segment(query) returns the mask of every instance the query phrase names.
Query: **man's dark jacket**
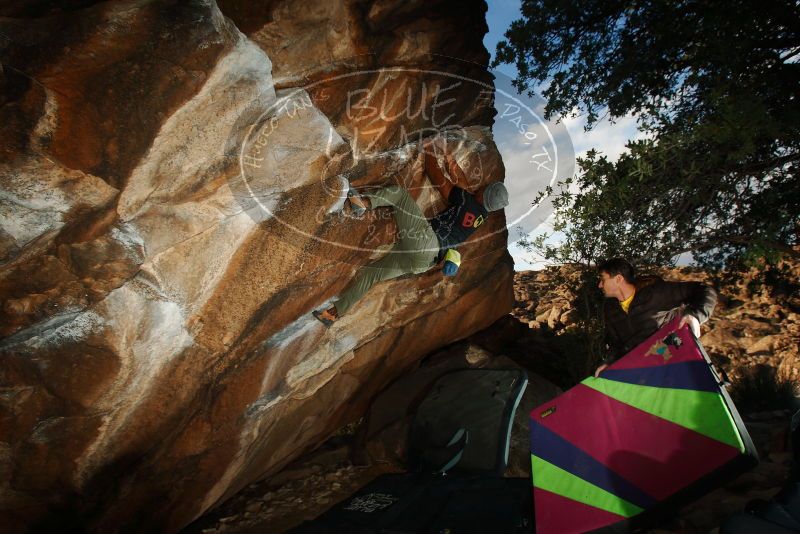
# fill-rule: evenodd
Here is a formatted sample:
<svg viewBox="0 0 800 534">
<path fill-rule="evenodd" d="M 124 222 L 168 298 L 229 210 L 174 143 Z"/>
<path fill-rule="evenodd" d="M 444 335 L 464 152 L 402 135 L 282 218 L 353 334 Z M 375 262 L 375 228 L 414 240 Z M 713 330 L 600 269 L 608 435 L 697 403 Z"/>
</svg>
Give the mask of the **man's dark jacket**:
<svg viewBox="0 0 800 534">
<path fill-rule="evenodd" d="M 605 359 L 608 364 L 624 355 L 655 332 L 678 314 L 694 316 L 702 324 L 709 318 L 717 302 L 717 295 L 714 289 L 698 282 L 668 282 L 656 277 L 636 279 L 636 292 L 627 314 L 623 311 L 618 300 L 614 298 L 606 298 L 604 305 L 606 340 L 609 347 L 609 356 Z"/>
</svg>

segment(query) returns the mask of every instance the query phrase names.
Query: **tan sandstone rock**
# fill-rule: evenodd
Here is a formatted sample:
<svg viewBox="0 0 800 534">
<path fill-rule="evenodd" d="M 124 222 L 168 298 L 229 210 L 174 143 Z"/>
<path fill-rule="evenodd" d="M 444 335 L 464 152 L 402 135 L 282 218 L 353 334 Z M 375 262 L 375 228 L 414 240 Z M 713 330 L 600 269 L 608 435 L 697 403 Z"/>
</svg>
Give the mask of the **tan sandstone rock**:
<svg viewBox="0 0 800 534">
<path fill-rule="evenodd" d="M 491 137 L 492 105 L 475 105 L 476 96 L 491 82 L 481 38 L 486 29 L 483 4 L 453 9 L 450 2 L 354 1 L 273 2 L 144 0 L 50 4 L 31 0 L 0 7 L 0 189 L 0 511 L 0 523 L 48 529 L 175 531 L 254 480 L 269 476 L 343 426 L 360 418 L 374 394 L 428 353 L 485 327 L 510 311 L 513 302 L 512 271 L 503 216 L 493 217 L 463 250 L 464 264 L 457 278 L 445 280 L 436 270 L 380 284 L 328 331 L 309 314 L 343 290 L 359 266 L 381 255 L 396 236 L 393 222 L 378 210 L 360 221 L 339 216 L 346 179 L 358 187 L 397 182 L 409 188 L 429 215 L 442 205 L 413 163 L 416 140 L 451 126 L 446 143 L 462 163 L 480 167 L 486 180 L 503 179 L 503 165 Z M 443 71 L 477 82 L 456 84 Z"/>
</svg>

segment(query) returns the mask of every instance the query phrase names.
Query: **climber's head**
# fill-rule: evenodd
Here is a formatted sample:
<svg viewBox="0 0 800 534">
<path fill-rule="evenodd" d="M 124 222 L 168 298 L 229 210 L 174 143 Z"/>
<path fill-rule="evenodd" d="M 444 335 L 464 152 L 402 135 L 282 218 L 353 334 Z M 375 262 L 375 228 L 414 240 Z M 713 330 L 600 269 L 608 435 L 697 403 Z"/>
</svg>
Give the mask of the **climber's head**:
<svg viewBox="0 0 800 534">
<path fill-rule="evenodd" d="M 476 200 L 483 205 L 486 210 L 490 212 L 500 210 L 509 205 L 508 192 L 503 183 L 499 182 L 494 182 L 479 190 L 476 195 Z"/>
</svg>

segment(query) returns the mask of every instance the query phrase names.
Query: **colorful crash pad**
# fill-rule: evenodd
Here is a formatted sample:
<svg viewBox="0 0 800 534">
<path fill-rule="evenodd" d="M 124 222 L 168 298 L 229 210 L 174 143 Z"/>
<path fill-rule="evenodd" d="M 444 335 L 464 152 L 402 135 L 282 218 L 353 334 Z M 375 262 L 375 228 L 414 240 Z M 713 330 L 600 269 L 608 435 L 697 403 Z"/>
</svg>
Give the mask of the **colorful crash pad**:
<svg viewBox="0 0 800 534">
<path fill-rule="evenodd" d="M 534 409 L 530 415 L 530 430 L 536 528 L 538 534 L 582 532 L 629 525 L 639 525 L 677 505 L 712 489 L 726 478 L 743 471 L 757 463 L 757 456 L 751 440 L 703 348 L 687 327 L 678 328 L 677 318 L 596 377 L 590 377 L 560 396 Z"/>
</svg>

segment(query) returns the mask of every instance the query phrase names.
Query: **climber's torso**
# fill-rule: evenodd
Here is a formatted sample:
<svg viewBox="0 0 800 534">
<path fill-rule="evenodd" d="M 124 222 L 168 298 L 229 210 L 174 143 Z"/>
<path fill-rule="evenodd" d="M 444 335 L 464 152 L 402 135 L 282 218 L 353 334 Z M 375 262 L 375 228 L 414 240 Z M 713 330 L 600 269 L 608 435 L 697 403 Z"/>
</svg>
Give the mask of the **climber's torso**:
<svg viewBox="0 0 800 534">
<path fill-rule="evenodd" d="M 431 225 L 438 238 L 441 251 L 456 247 L 468 239 L 486 220 L 488 216 L 488 211 L 476 201 L 474 195 L 459 187 L 455 186 L 450 190 L 448 198 L 449 207 L 444 211 L 430 220 Z"/>
</svg>

